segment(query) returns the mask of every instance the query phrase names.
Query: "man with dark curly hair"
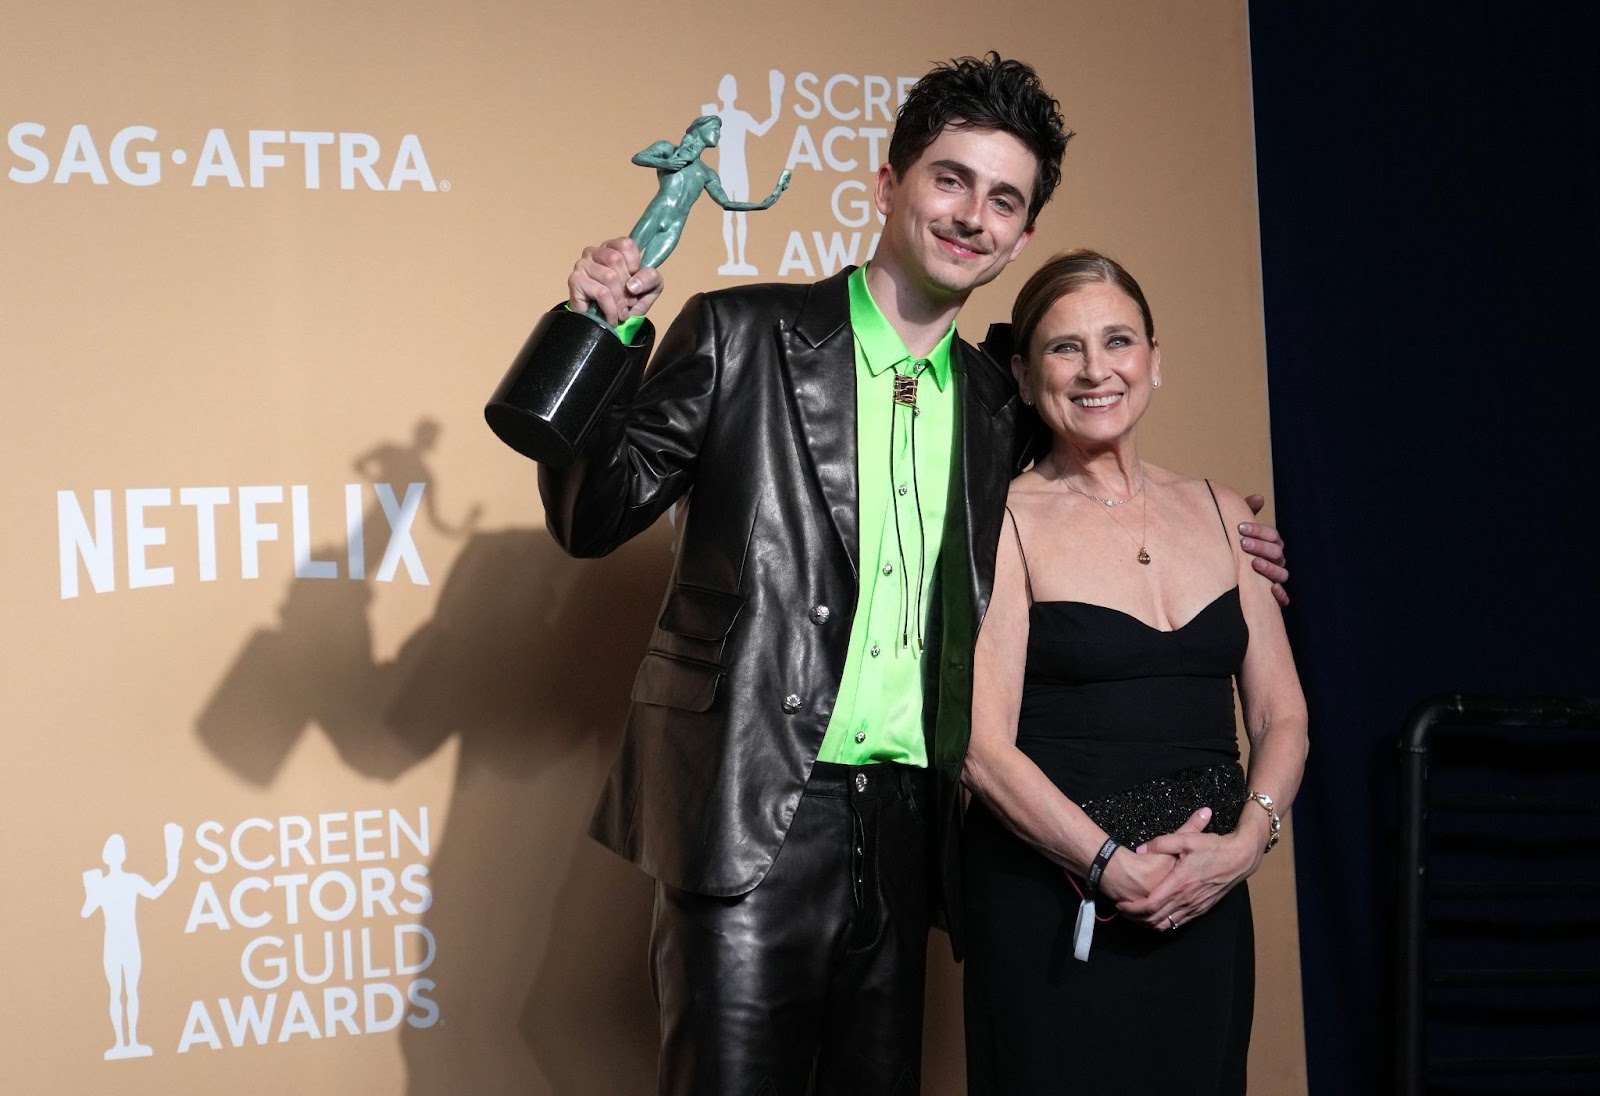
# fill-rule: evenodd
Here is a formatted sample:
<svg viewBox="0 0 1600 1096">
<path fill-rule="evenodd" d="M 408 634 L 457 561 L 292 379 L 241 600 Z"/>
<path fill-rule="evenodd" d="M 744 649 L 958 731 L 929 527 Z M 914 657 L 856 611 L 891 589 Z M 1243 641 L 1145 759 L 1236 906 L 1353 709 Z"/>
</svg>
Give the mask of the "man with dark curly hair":
<svg viewBox="0 0 1600 1096">
<path fill-rule="evenodd" d="M 591 833 L 657 880 L 650 962 L 662 1029 L 660 1092 L 688 1094 L 916 1093 L 919 1084 L 926 938 L 931 919 L 960 911 L 955 857 L 959 778 L 969 733 L 974 639 L 990 595 L 1019 402 L 1007 364 L 958 339 L 953 321 L 972 290 L 994 279 L 1024 250 L 1057 183 L 1069 131 L 1029 66 L 991 54 L 937 66 L 907 94 L 874 193 L 884 227 L 872 261 L 814 284 L 750 285 L 692 297 L 655 349 L 645 315 L 662 286 L 626 237 L 585 250 L 568 280 L 570 309 L 598 307 L 630 347 L 630 375 L 570 468 L 540 467 L 539 481 L 551 535 L 574 556 L 604 555 L 684 499 L 672 586 L 635 682 L 623 749 L 597 810 Z"/>
</svg>

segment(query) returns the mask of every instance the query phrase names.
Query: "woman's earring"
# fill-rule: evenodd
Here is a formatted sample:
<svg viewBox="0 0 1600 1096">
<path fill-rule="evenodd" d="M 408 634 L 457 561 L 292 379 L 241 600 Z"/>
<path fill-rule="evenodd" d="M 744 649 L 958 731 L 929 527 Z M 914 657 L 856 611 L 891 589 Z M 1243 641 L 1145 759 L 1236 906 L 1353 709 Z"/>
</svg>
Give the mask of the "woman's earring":
<svg viewBox="0 0 1600 1096">
<path fill-rule="evenodd" d="M 1159 377 L 1158 377 L 1153 380 L 1153 388 L 1159 389 L 1161 385 L 1161 381 Z"/>
</svg>

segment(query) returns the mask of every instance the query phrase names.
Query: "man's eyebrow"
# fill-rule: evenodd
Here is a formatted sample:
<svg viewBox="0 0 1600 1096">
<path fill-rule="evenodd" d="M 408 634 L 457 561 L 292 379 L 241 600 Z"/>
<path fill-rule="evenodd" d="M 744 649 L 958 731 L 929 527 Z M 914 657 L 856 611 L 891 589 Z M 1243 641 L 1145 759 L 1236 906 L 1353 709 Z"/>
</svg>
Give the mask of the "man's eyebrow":
<svg viewBox="0 0 1600 1096">
<path fill-rule="evenodd" d="M 1019 188 L 1008 182 L 1001 181 L 994 186 L 992 193 L 1005 196 L 1014 200 L 1018 206 L 1026 207 L 1028 199 Z"/>
<path fill-rule="evenodd" d="M 970 182 L 976 177 L 970 167 L 958 161 L 950 160 L 936 160 L 929 165 L 934 169 L 946 171 L 960 176 L 965 180 Z"/>
</svg>

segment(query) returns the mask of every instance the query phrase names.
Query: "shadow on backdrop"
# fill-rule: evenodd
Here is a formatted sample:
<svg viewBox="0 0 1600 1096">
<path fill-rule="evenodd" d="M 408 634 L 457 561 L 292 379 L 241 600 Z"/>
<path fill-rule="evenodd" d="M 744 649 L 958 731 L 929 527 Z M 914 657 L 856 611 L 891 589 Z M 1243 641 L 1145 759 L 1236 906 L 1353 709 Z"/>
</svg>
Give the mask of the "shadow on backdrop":
<svg viewBox="0 0 1600 1096">
<path fill-rule="evenodd" d="M 433 905 L 422 918 L 439 945 L 431 970 L 441 1021 L 435 1028 L 401 1028 L 410 1095 L 648 1091 L 654 1084 L 656 1025 L 644 962 L 651 898 L 648 879 L 583 836 L 590 811 L 617 745 L 634 670 L 659 608 L 670 562 L 670 529 L 663 524 L 603 561 L 572 561 L 538 528 L 470 533 L 440 589 L 432 617 L 407 638 L 391 663 L 374 659 L 367 609 L 376 593 L 371 583 L 298 579 L 290 584 L 277 629 L 259 629 L 249 638 L 198 718 L 197 732 L 205 746 L 235 774 L 256 786 L 270 786 L 301 733 L 316 724 L 354 773 L 391 781 L 459 736 L 448 816 L 434 821 Z M 432 482 L 420 458 L 438 434 L 423 421 L 414 447 L 377 446 L 358 460 L 358 469 L 386 483 Z M 426 510 L 436 532 L 456 532 Z M 367 530 L 388 528 L 377 513 Z"/>
</svg>

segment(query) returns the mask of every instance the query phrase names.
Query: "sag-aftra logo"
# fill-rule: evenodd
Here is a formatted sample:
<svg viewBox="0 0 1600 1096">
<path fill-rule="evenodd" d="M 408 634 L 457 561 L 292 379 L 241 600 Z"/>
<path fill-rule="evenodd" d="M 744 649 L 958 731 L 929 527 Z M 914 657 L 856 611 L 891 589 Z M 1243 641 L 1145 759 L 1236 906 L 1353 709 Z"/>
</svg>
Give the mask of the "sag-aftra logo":
<svg viewBox="0 0 1600 1096">
<path fill-rule="evenodd" d="M 60 125 L 20 120 L 8 126 L 5 178 L 16 184 L 152 187 L 166 182 L 197 187 L 320 189 L 437 192 L 450 190 L 449 179 L 436 180 L 418 134 L 381 137 L 369 133 L 300 129 L 265 129 L 231 130 L 218 127 L 184 138 L 165 136 L 151 125 L 131 124 L 117 128 L 83 123 Z"/>
</svg>

